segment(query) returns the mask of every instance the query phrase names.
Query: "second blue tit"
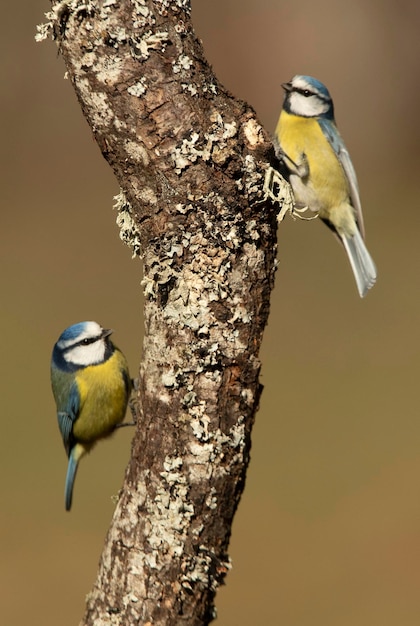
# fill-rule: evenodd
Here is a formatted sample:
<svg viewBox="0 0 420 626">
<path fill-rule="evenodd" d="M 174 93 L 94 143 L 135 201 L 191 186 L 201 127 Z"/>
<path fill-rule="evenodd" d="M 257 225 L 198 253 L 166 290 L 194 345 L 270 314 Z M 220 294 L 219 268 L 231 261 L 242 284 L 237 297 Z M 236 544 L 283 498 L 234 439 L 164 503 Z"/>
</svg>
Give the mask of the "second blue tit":
<svg viewBox="0 0 420 626">
<path fill-rule="evenodd" d="M 369 289 L 375 284 L 377 274 L 375 265 L 365 245 L 363 218 L 356 175 L 348 152 L 335 124 L 333 103 L 328 90 L 321 82 L 309 76 L 296 75 L 288 82 L 282 85 L 285 90 L 284 102 L 276 130 L 278 157 L 283 160 L 289 172 L 290 181 L 298 208 L 307 207 L 314 212 L 338 235 L 347 253 L 354 275 L 360 296 L 364 297 Z"/>
<path fill-rule="evenodd" d="M 79 461 L 95 444 L 98 440 L 109 436 L 124 419 L 131 390 L 131 382 L 127 362 L 123 354 L 110 340 L 111 330 L 104 329 L 95 321 L 87 321 L 71 325 L 61 334 L 53 349 L 51 364 L 51 378 L 53 394 L 56 402 L 58 423 L 68 457 L 68 467 L 65 485 L 65 509 L 71 510 L 73 487 Z"/>
</svg>

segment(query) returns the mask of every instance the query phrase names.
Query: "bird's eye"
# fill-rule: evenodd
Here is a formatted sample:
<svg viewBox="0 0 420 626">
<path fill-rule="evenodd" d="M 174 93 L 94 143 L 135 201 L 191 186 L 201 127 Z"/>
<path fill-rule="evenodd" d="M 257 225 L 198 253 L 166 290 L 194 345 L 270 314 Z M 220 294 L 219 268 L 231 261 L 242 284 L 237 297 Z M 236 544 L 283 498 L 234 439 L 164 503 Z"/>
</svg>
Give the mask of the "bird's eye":
<svg viewBox="0 0 420 626">
<path fill-rule="evenodd" d="M 311 92 L 309 90 L 305 89 L 304 91 L 303 89 L 303 94 L 305 97 L 309 97 L 311 94 Z"/>
<path fill-rule="evenodd" d="M 78 342 L 78 345 L 83 345 L 85 346 L 90 345 L 94 343 L 100 339 L 100 337 L 89 337 L 83 339 Z"/>
</svg>

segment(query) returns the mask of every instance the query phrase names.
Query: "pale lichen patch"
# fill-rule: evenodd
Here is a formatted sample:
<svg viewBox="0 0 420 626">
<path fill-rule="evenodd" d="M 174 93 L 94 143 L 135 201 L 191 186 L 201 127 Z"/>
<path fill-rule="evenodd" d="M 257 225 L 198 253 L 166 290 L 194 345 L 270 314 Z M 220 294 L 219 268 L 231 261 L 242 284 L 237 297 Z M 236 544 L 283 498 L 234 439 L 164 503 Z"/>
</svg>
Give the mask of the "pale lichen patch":
<svg viewBox="0 0 420 626">
<path fill-rule="evenodd" d="M 135 141 L 130 139 L 125 139 L 124 143 L 124 147 L 131 160 L 139 162 L 143 167 L 147 167 L 149 165 L 150 159 L 148 152 L 139 140 Z M 153 203 L 156 203 L 157 201 L 156 195 L 154 195 Z M 151 198 L 148 200 L 151 201 Z"/>
<path fill-rule="evenodd" d="M 155 4 L 159 13 L 164 16 L 166 16 L 168 12 L 168 8 L 175 12 L 183 11 L 189 14 L 191 11 L 191 0 L 155 0 Z"/>
<path fill-rule="evenodd" d="M 133 28 L 143 28 L 148 25 L 151 26 L 155 24 L 156 20 L 153 14 L 143 0 L 132 0 L 133 12 L 132 11 L 133 19 Z"/>
<path fill-rule="evenodd" d="M 122 59 L 116 56 L 114 57 L 105 56 L 101 57 L 97 55 L 94 55 L 94 61 L 92 64 L 95 69 L 97 80 L 105 85 L 112 85 L 117 83 L 121 76 L 124 69 L 124 65 Z"/>
<path fill-rule="evenodd" d="M 132 210 L 131 206 L 122 190 L 120 190 L 120 193 L 115 196 L 113 208 L 117 210 L 117 215 L 116 222 L 120 230 L 120 239 L 127 245 L 131 247 L 133 252 L 132 257 L 140 256 L 141 254 L 140 234 L 135 221 L 132 215 Z"/>
<path fill-rule="evenodd" d="M 151 49 L 162 53 L 165 51 L 166 47 L 170 40 L 168 31 L 162 31 L 154 32 L 149 30 L 138 40 L 132 41 L 131 49 L 134 57 L 138 59 L 145 59 L 149 58 Z"/>
<path fill-rule="evenodd" d="M 173 388 L 177 386 L 177 377 L 175 372 L 173 369 L 169 369 L 171 370 L 162 373 L 161 380 L 164 387 Z"/>
<path fill-rule="evenodd" d="M 176 147 L 172 157 L 175 167 L 175 171 L 179 174 L 186 168 L 199 159 L 206 161 L 212 160 L 220 165 L 229 157 L 230 153 L 229 139 L 232 139 L 237 133 L 238 128 L 236 122 L 225 122 L 219 112 L 214 112 L 209 116 L 212 123 L 208 131 L 201 136 L 198 132 L 192 131 L 188 138 L 184 138 L 180 145 Z"/>
<path fill-rule="evenodd" d="M 131 95 L 138 97 L 142 96 L 146 91 L 147 89 L 147 80 L 145 77 L 141 77 L 139 81 L 128 87 L 127 92 Z"/>
<path fill-rule="evenodd" d="M 181 87 L 183 91 L 188 91 L 191 96 L 195 96 L 199 95 L 199 92 L 195 84 L 191 83 L 183 83 L 185 82 L 181 83 Z"/>
<path fill-rule="evenodd" d="M 146 502 L 146 508 L 148 512 L 148 516 L 145 522 L 147 541 L 149 545 L 155 552 L 154 558 L 155 564 L 166 555 L 170 557 L 182 555 L 190 523 L 194 513 L 194 507 L 188 500 L 189 487 L 183 471 L 183 461 L 181 457 L 173 456 L 166 456 L 163 466 L 163 471 L 160 472 L 161 481 L 156 481 L 155 487 L 156 493 L 154 499 Z"/>
<path fill-rule="evenodd" d="M 66 13 L 71 10 L 75 10 L 78 4 L 78 0 L 70 0 L 68 1 L 62 1 L 52 4 L 50 11 L 44 13 L 47 22 L 36 26 L 37 32 L 35 36 L 35 41 L 40 42 L 50 37 L 54 39 L 55 35 L 54 29 L 55 27 Z"/>
<path fill-rule="evenodd" d="M 195 437 L 200 441 L 204 442 L 209 439 L 209 428 L 210 420 L 209 416 L 205 414 L 205 402 L 201 401 L 197 406 L 191 407 L 190 413 L 191 417 L 189 423 Z"/>
<path fill-rule="evenodd" d="M 258 144 L 264 142 L 264 135 L 263 130 L 261 126 L 255 119 L 251 118 L 243 126 L 243 130 L 246 138 L 251 148 L 255 148 Z"/>
<path fill-rule="evenodd" d="M 182 70 L 187 71 L 193 66 L 193 62 L 191 58 L 186 55 L 182 54 L 177 58 L 177 59 L 172 62 L 172 65 L 173 73 L 176 74 L 182 71 Z"/>
</svg>

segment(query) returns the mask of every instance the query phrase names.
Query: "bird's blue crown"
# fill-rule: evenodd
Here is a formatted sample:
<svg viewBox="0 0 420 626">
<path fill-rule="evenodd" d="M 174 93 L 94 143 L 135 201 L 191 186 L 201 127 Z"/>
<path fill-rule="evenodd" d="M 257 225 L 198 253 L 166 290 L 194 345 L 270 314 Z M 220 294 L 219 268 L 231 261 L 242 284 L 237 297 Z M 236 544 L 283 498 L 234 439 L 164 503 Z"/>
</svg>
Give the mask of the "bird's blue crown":
<svg viewBox="0 0 420 626">
<path fill-rule="evenodd" d="M 79 335 L 85 331 L 86 327 L 86 322 L 79 322 L 65 329 L 60 336 L 58 341 L 64 340 L 65 341 L 76 339 Z"/>
<path fill-rule="evenodd" d="M 329 92 L 327 88 L 322 82 L 315 78 L 310 76 L 302 75 L 301 74 L 301 78 L 314 88 L 323 98 L 327 100 L 327 99 L 331 100 L 331 97 Z"/>
</svg>

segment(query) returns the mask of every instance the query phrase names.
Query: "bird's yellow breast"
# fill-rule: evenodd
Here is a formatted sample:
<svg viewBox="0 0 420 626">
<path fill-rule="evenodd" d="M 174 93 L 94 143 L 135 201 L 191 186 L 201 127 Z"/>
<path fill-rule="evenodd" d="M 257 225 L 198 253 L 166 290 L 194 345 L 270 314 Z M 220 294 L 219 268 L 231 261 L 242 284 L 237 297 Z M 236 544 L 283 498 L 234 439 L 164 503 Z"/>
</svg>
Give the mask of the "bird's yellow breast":
<svg viewBox="0 0 420 626">
<path fill-rule="evenodd" d="M 112 356 L 103 363 L 86 367 L 78 371 L 75 376 L 80 398 L 80 408 L 79 415 L 74 424 L 73 433 L 76 440 L 86 444 L 111 434 L 117 424 L 124 420 L 129 392 L 126 381 L 129 380 L 127 363 L 123 354 L 117 348 Z"/>
<path fill-rule="evenodd" d="M 325 136 L 316 118 L 306 118 L 290 114 L 282 110 L 276 130 L 277 139 L 283 152 L 298 165 L 299 165 L 305 157 L 310 170 L 307 177 L 303 179 L 291 173 L 290 179 L 297 202 L 303 206 L 307 206 L 314 211 L 319 211 L 321 217 L 328 217 L 328 213 L 333 209 L 349 203 L 349 189 L 347 179 L 343 169 L 332 147 Z"/>
</svg>

